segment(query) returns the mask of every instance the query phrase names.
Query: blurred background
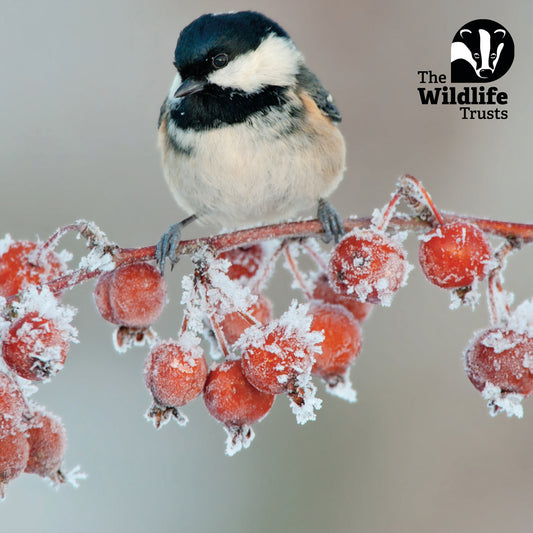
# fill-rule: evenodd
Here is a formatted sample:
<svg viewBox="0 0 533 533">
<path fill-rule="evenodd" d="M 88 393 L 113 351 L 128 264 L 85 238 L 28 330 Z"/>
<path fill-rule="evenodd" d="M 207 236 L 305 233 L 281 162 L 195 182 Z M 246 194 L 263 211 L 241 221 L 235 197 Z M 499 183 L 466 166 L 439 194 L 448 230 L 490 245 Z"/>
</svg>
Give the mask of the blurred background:
<svg viewBox="0 0 533 533">
<path fill-rule="evenodd" d="M 286 29 L 304 53 L 309 64 L 336 98 L 348 147 L 348 172 L 331 201 L 343 215 L 367 215 L 387 202 L 399 175 L 407 171 L 423 180 L 441 210 L 532 223 L 531 122 L 533 4 L 527 0 L 430 2 L 419 0 L 254 1 L 80 0 L 2 0 L 0 23 L 0 231 L 16 238 L 46 238 L 55 228 L 80 218 L 92 219 L 121 246 L 153 245 L 168 226 L 183 217 L 166 190 L 156 147 L 156 120 L 173 75 L 172 55 L 179 30 L 202 13 L 251 8 L 265 12 Z M 64 299 L 80 309 L 76 320 L 81 344 L 73 346 L 64 371 L 33 397 L 63 418 L 69 437 L 67 468 L 80 464 L 90 477 L 77 489 L 64 485 L 57 493 L 37 477 L 23 476 L 10 484 L 6 501 L 0 504 L 0 530 L 22 532 L 215 531 L 222 532 L 467 532 L 531 531 L 533 402 L 526 399 L 524 420 L 490 417 L 482 399 L 464 375 L 461 353 L 474 331 L 489 324 L 484 297 L 477 309 L 448 310 L 449 294 L 431 286 L 416 269 L 389 309 L 376 309 L 364 327 L 364 348 L 351 374 L 360 399 L 354 406 L 320 392 L 325 402 L 316 422 L 298 427 L 284 397 L 278 398 L 271 414 L 257 426 L 253 447 L 231 458 L 225 457 L 223 428 L 208 415 L 200 399 L 184 410 L 191 420 L 185 429 L 171 423 L 158 432 L 142 418 L 150 400 L 142 379 L 144 348 L 119 357 L 111 345 L 112 326 L 99 319 L 91 298 L 92 283 L 72 290 Z M 509 93 L 508 120 L 461 120 L 458 108 L 419 104 L 417 70 L 449 74 L 449 48 L 453 35 L 465 22 L 480 18 L 496 19 L 512 33 L 517 53 L 513 67 L 495 86 Z M 510 260 L 505 282 L 519 302 L 533 294 L 531 278 L 532 251 L 526 248 Z M 191 270 L 185 259 L 168 278 L 171 302 L 155 328 L 164 338 L 174 334 L 179 323 L 180 277 Z M 269 286 L 278 314 L 290 301 L 287 275 L 283 272 Z M 78 254 L 84 250 L 74 238 L 66 238 L 65 246 Z M 188 227 L 187 237 L 206 235 L 210 228 Z M 410 261 L 416 264 L 416 238 L 409 238 Z"/>
</svg>

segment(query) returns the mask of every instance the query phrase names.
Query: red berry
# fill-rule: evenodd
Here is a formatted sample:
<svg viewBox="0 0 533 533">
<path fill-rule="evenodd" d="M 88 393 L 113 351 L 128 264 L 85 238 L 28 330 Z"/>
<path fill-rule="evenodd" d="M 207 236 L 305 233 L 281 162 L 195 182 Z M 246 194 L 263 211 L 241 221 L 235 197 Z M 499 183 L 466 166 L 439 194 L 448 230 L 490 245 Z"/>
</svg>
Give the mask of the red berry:
<svg viewBox="0 0 533 533">
<path fill-rule="evenodd" d="M 94 301 L 99 312 L 104 319 L 112 323 L 116 323 L 113 309 L 111 305 L 109 294 L 112 281 L 114 275 L 114 271 L 110 272 L 106 272 L 100 275 L 95 286 L 93 293 Z"/>
<path fill-rule="evenodd" d="M 61 276 L 66 272 L 66 265 L 55 252 L 49 250 L 41 256 L 38 266 L 29 260 L 35 261 L 38 254 L 38 243 L 27 241 L 18 241 L 12 242 L 4 253 L 0 255 L 0 296 L 7 297 L 16 294 L 30 285 L 38 285 L 44 283 Z"/>
<path fill-rule="evenodd" d="M 465 369 L 468 377 L 472 383 L 479 391 L 483 391 L 487 383 L 496 386 L 504 393 L 517 393 L 528 397 L 533 391 L 533 339 L 525 334 L 510 330 L 504 330 L 496 328 L 490 328 L 480 332 L 474 337 L 465 353 Z"/>
<path fill-rule="evenodd" d="M 25 401 L 21 389 L 10 376 L 0 371 L 0 438 L 5 437 L 8 433 L 13 433 L 20 429 L 20 424 L 22 421 L 22 416 L 25 409 Z"/>
<path fill-rule="evenodd" d="M 144 262 L 122 266 L 111 272 L 103 274 L 100 278 L 95 288 L 94 297 L 96 305 L 103 318 L 113 323 L 132 328 L 142 328 L 147 327 L 157 320 L 161 313 L 166 302 L 166 285 L 160 272 L 153 266 Z"/>
<path fill-rule="evenodd" d="M 311 331 L 323 331 L 324 339 L 321 345 L 321 351 L 315 355 L 315 362 L 312 369 L 313 374 L 319 375 L 327 381 L 344 374 L 349 367 L 355 360 L 361 349 L 361 332 L 358 323 L 350 312 L 342 306 L 325 303 L 313 302 L 309 312 L 312 316 Z"/>
<path fill-rule="evenodd" d="M 335 292 L 332 288 L 326 274 L 321 274 L 317 280 L 315 286 L 312 296 L 316 300 L 320 300 L 332 304 L 342 305 L 351 312 L 357 321 L 362 322 L 369 316 L 373 308 L 372 303 L 362 302 L 358 301 L 355 296 L 344 296 Z"/>
<path fill-rule="evenodd" d="M 399 243 L 382 233 L 372 230 L 354 230 L 343 238 L 333 250 L 330 258 L 328 275 L 330 284 L 337 293 L 346 296 L 355 296 L 360 302 L 378 303 L 388 306 L 397 290 L 406 282 L 409 267 L 405 259 L 405 253 Z"/>
<path fill-rule="evenodd" d="M 467 223 L 457 222 L 440 226 L 428 233 L 422 238 L 419 249 L 419 259 L 420 265 L 425 275 L 430 282 L 442 288 L 451 289 L 470 286 L 476 280 L 482 280 L 486 277 L 488 263 L 492 256 L 491 247 L 483 232 L 477 227 Z"/>
<path fill-rule="evenodd" d="M 40 316 L 37 312 L 33 311 L 15 321 L 8 330 L 2 345 L 2 354 L 7 365 L 19 376 L 29 380 L 41 381 L 49 378 L 62 369 L 69 349 L 70 333 L 63 328 L 60 323 L 52 319 Z"/>
<path fill-rule="evenodd" d="M 4 489 L 6 484 L 20 475 L 24 470 L 28 461 L 29 453 L 29 445 L 24 431 L 18 431 L 13 434 L 9 434 L 0 439 L 0 499 L 4 498 Z"/>
<path fill-rule="evenodd" d="M 240 360 L 231 360 L 220 364 L 210 371 L 204 389 L 204 402 L 210 414 L 216 419 L 224 424 L 241 426 L 250 425 L 264 418 L 272 406 L 275 399 L 274 395 L 259 391 L 246 380 L 243 374 Z"/>
<path fill-rule="evenodd" d="M 37 474 L 42 477 L 47 477 L 55 481 L 59 481 L 63 478 L 60 469 L 66 449 L 67 440 L 65 427 L 57 416 L 40 409 L 35 412 L 29 423 L 28 434 L 28 442 L 30 446 L 28 462 L 24 472 Z"/>
<path fill-rule="evenodd" d="M 251 325 L 249 321 L 242 317 L 242 315 L 236 312 L 226 314 L 220 324 L 220 326 L 226 339 L 229 344 L 234 344 L 245 330 Z M 259 294 L 255 303 L 250 308 L 248 311 L 256 320 L 262 324 L 265 324 L 272 319 L 272 305 L 270 301 L 266 296 Z"/>
<path fill-rule="evenodd" d="M 228 260 L 231 264 L 227 272 L 229 278 L 235 280 L 245 282 L 254 276 L 262 262 L 265 254 L 263 248 L 259 243 L 254 245 L 239 247 L 220 253 L 218 258 Z"/>
<path fill-rule="evenodd" d="M 276 325 L 273 329 L 270 324 L 257 329 L 254 342 L 244 349 L 242 357 L 242 369 L 247 380 L 255 387 L 260 390 L 271 394 L 290 393 L 296 391 L 298 378 L 310 370 L 312 366 L 314 350 L 310 343 L 295 331 L 282 325 Z"/>
<path fill-rule="evenodd" d="M 180 423 L 184 424 L 188 420 L 176 409 L 195 399 L 203 390 L 207 376 L 207 363 L 199 347 L 191 344 L 191 347 L 185 347 L 183 340 L 189 334 L 185 333 L 182 337 L 182 342 L 170 340 L 160 342 L 151 349 L 146 360 L 144 372 L 146 385 L 152 394 L 156 407 L 149 412 L 148 416 L 153 419 L 157 428 L 173 414 Z"/>
</svg>

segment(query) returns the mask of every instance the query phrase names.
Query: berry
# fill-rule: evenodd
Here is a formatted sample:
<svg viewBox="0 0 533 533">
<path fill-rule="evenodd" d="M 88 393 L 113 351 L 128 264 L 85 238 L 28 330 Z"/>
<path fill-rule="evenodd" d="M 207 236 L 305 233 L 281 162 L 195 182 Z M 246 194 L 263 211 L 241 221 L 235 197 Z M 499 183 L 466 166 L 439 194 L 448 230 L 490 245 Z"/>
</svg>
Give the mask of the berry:
<svg viewBox="0 0 533 533">
<path fill-rule="evenodd" d="M 260 390 L 271 394 L 290 393 L 296 390 L 299 376 L 310 371 L 313 363 L 313 348 L 306 339 L 302 338 L 298 333 L 282 325 L 276 325 L 273 329 L 270 324 L 266 326 L 258 327 L 254 334 L 254 342 L 244 349 L 242 357 L 242 369 L 247 380 L 255 387 Z"/>
<path fill-rule="evenodd" d="M 0 439 L 0 499 L 4 498 L 4 489 L 6 484 L 20 475 L 24 470 L 28 461 L 29 453 L 29 444 L 23 431 L 18 431 L 13 434 L 9 434 Z"/>
<path fill-rule="evenodd" d="M 240 360 L 231 360 L 220 364 L 210 371 L 204 389 L 204 402 L 210 414 L 216 419 L 224 424 L 241 426 L 250 425 L 264 418 L 274 403 L 275 396 L 258 390 L 249 383 L 244 377 Z"/>
<path fill-rule="evenodd" d="M 350 311 L 357 321 L 362 322 L 369 316 L 373 308 L 372 303 L 362 302 L 358 301 L 355 296 L 344 296 L 335 292 L 330 285 L 327 275 L 324 273 L 319 276 L 316 282 L 312 295 L 314 300 L 320 300 L 327 303 L 341 305 Z"/>
<path fill-rule="evenodd" d="M 249 321 L 244 318 L 240 313 L 236 312 L 226 314 L 220 324 L 226 340 L 230 344 L 234 344 L 245 330 L 251 325 Z M 259 294 L 255 303 L 248 309 L 248 313 L 253 316 L 256 320 L 262 324 L 265 324 L 272 319 L 272 305 L 270 301 L 266 296 Z"/>
<path fill-rule="evenodd" d="M 470 286 L 477 280 L 482 280 L 486 277 L 488 263 L 492 256 L 491 247 L 483 232 L 477 227 L 467 223 L 457 222 L 440 226 L 428 233 L 422 238 L 419 249 L 419 263 L 427 279 L 432 283 L 442 288 L 452 289 Z"/>
<path fill-rule="evenodd" d="M 66 430 L 60 419 L 56 416 L 47 412 L 43 409 L 39 409 L 34 414 L 29 423 L 28 431 L 29 457 L 25 470 L 28 473 L 35 473 L 42 477 L 47 477 L 55 481 L 60 481 L 64 478 L 60 471 L 61 464 L 66 450 Z"/>
<path fill-rule="evenodd" d="M 21 390 L 12 378 L 6 374 L 0 371 L 0 439 L 4 437 L 8 434 L 16 432 L 20 427 L 22 420 L 22 416 L 25 409 L 25 401 Z"/>
<path fill-rule="evenodd" d="M 321 351 L 315 355 L 315 362 L 312 368 L 312 373 L 320 376 L 329 382 L 336 380 L 338 376 L 343 375 L 349 367 L 355 360 L 361 349 L 361 332 L 358 323 L 350 312 L 342 306 L 325 303 L 313 302 L 309 312 L 312 316 L 311 331 L 323 331 L 324 339 L 321 345 Z"/>
<path fill-rule="evenodd" d="M 264 258 L 264 252 L 263 248 L 259 243 L 254 245 L 238 247 L 223 252 L 219 254 L 218 258 L 228 260 L 231 264 L 227 272 L 229 278 L 237 281 L 246 282 L 255 275 Z"/>
<path fill-rule="evenodd" d="M 11 243 L 4 253 L 0 255 L 0 296 L 4 297 L 8 297 L 16 294 L 30 285 L 39 285 L 61 276 L 66 273 L 66 265 L 54 251 L 50 250 L 46 251 L 39 259 L 39 264 L 34 264 L 39 254 L 38 246 L 42 244 L 28 241 L 17 241 Z"/>
<path fill-rule="evenodd" d="M 180 424 L 185 424 L 188 420 L 176 409 L 195 399 L 203 390 L 207 376 L 207 363 L 200 348 L 193 343 L 189 341 L 189 333 L 184 333 L 179 341 L 168 340 L 159 343 L 151 349 L 145 363 L 144 373 L 146 386 L 152 394 L 155 404 L 148 414 L 157 427 L 166 422 L 172 414 Z"/>
<path fill-rule="evenodd" d="M 37 312 L 33 311 L 20 318 L 11 325 L 3 341 L 2 348 L 3 357 L 8 366 L 19 376 L 29 380 L 40 381 L 50 378 L 63 367 L 69 348 L 70 333 L 64 329 L 58 321 L 40 316 Z"/>
<path fill-rule="evenodd" d="M 343 238 L 335 247 L 332 252 L 329 263 L 328 274 L 330 284 L 337 293 L 346 296 L 355 296 L 359 301 L 380 304 L 389 306 L 396 291 L 405 284 L 409 268 L 405 258 L 405 253 L 399 243 L 382 233 L 372 230 L 354 230 Z"/>
<path fill-rule="evenodd" d="M 166 302 L 166 285 L 160 272 L 153 266 L 144 262 L 122 266 L 111 272 L 103 274 L 99 279 L 94 292 L 94 297 L 96 305 L 103 318 L 113 323 L 133 328 L 145 328 L 155 322 L 160 315 Z"/>
<path fill-rule="evenodd" d="M 465 369 L 468 377 L 472 383 L 479 391 L 483 391 L 487 384 L 496 386 L 504 393 L 516 393 L 528 397 L 533 391 L 533 339 L 525 334 L 510 330 L 504 330 L 496 328 L 490 328 L 480 332 L 474 337 L 465 353 Z"/>
<path fill-rule="evenodd" d="M 116 323 L 116 321 L 113 308 L 112 308 L 109 295 L 110 289 L 114 274 L 114 271 L 110 272 L 106 272 L 100 275 L 95 286 L 93 293 L 93 297 L 97 308 L 102 317 L 107 321 L 112 323 Z"/>
</svg>

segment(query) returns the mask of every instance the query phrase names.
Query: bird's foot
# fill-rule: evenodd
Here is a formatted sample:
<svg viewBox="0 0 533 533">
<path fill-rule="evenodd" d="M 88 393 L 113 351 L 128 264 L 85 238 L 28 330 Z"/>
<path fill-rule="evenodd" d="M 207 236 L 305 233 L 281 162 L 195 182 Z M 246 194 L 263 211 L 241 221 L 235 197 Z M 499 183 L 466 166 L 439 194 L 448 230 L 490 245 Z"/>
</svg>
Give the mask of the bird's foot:
<svg viewBox="0 0 533 533">
<path fill-rule="evenodd" d="M 156 247 L 156 261 L 160 271 L 164 274 L 165 262 L 168 257 L 171 264 L 171 269 L 177 263 L 179 259 L 176 254 L 177 249 L 181 239 L 182 229 L 196 219 L 196 215 L 191 215 L 191 216 L 177 223 L 170 226 L 160 239 Z"/>
<path fill-rule="evenodd" d="M 333 238 L 335 243 L 338 243 L 341 237 L 346 233 L 343 224 L 342 219 L 334 208 L 327 200 L 319 199 L 318 203 L 317 218 L 320 222 L 324 231 L 323 241 L 327 243 Z"/>
</svg>

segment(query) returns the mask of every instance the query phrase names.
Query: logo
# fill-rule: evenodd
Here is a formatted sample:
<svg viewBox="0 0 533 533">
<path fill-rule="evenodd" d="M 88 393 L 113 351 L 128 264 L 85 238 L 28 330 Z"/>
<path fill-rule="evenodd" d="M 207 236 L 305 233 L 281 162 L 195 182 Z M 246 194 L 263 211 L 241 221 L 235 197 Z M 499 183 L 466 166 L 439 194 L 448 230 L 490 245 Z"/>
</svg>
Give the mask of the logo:
<svg viewBox="0 0 533 533">
<path fill-rule="evenodd" d="M 499 23 L 486 19 L 477 19 L 466 24 L 456 33 L 451 46 L 451 82 L 484 83 L 492 82 L 502 77 L 511 67 L 514 57 L 514 42 L 509 32 Z"/>
<path fill-rule="evenodd" d="M 460 118 L 464 120 L 480 119 L 484 120 L 507 119 L 510 114 L 506 108 L 509 102 L 509 94 L 491 83 L 503 77 L 509 71 L 514 59 L 515 48 L 513 39 L 507 29 L 499 23 L 486 19 L 476 19 L 465 24 L 456 32 L 451 44 L 451 85 L 447 85 L 447 74 L 437 73 L 430 69 L 417 71 L 419 87 L 417 89 L 421 105 L 428 106 L 444 105 L 459 110 Z"/>
</svg>

